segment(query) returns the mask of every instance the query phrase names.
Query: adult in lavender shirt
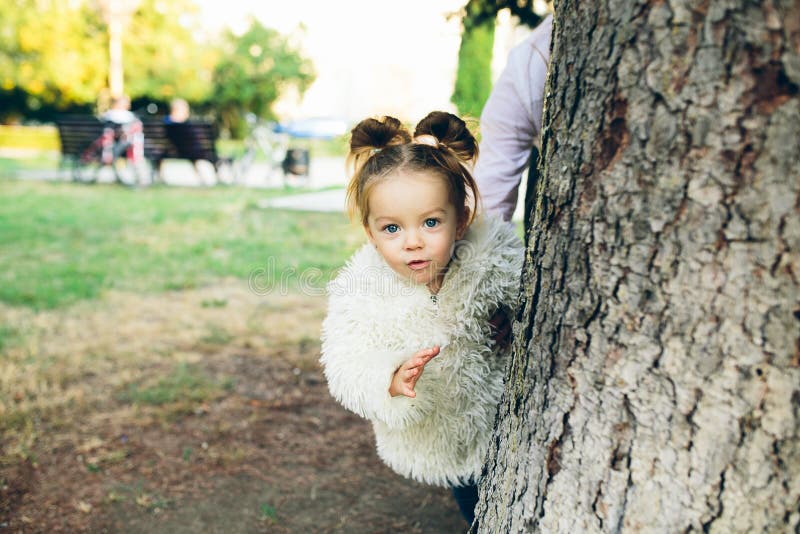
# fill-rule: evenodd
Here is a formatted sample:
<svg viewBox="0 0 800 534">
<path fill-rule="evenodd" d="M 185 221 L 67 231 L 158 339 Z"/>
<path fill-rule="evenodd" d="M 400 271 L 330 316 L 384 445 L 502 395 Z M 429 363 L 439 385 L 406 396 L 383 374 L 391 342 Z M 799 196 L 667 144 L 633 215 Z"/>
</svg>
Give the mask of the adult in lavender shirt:
<svg viewBox="0 0 800 534">
<path fill-rule="evenodd" d="M 525 40 L 510 51 L 506 66 L 495 84 L 482 112 L 480 121 L 481 137 L 478 160 L 474 170 L 474 174 L 484 209 L 489 212 L 500 213 L 505 220 L 511 219 L 516 207 L 520 182 L 525 167 L 530 165 L 525 202 L 525 226 L 526 234 L 530 224 L 529 217 L 535 185 L 535 169 L 539 156 L 538 146 L 544 100 L 544 88 L 549 60 L 552 26 L 552 15 L 547 15 Z M 490 320 L 496 344 L 504 347 L 510 340 L 510 316 L 501 307 Z"/>
<path fill-rule="evenodd" d="M 474 172 L 484 207 L 487 211 L 501 214 L 505 220 L 510 220 L 516 207 L 520 182 L 524 170 L 532 158 L 538 158 L 538 145 L 544 99 L 544 87 L 549 60 L 552 25 L 552 15 L 547 15 L 523 42 L 513 48 L 509 54 L 506 66 L 495 84 L 482 112 L 480 122 L 481 138 L 478 160 Z M 534 189 L 529 178 L 529 192 Z M 526 227 L 528 214 L 526 208 Z"/>
</svg>

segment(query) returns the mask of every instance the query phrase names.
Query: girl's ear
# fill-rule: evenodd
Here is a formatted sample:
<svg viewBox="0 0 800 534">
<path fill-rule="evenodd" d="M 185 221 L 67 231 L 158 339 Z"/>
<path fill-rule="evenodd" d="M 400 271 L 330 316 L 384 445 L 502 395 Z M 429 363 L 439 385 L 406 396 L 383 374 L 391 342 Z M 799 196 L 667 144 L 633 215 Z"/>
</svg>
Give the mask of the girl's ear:
<svg viewBox="0 0 800 534">
<path fill-rule="evenodd" d="M 363 227 L 366 234 L 371 244 L 375 245 L 375 240 L 371 230 L 368 225 L 364 225 Z"/>
<path fill-rule="evenodd" d="M 467 229 L 471 211 L 469 206 L 465 206 L 464 210 L 460 218 L 458 226 L 456 235 L 456 239 L 458 240 L 462 239 Z"/>
</svg>

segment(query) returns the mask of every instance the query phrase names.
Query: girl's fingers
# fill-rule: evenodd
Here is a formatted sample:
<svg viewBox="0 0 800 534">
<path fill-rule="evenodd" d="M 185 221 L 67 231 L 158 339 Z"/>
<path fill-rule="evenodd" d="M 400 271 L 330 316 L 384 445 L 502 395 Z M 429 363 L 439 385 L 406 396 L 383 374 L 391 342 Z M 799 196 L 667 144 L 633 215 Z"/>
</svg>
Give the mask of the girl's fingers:
<svg viewBox="0 0 800 534">
<path fill-rule="evenodd" d="M 434 357 L 439 353 L 440 349 L 437 345 L 431 348 L 419 351 L 401 366 L 397 372 L 401 374 L 401 381 L 404 387 L 402 394 L 408 397 L 417 397 L 414 388 L 424 369 L 424 366 Z"/>
<path fill-rule="evenodd" d="M 418 367 L 426 364 L 434 357 L 439 354 L 439 346 L 434 347 L 429 349 L 424 349 L 418 352 L 407 362 L 409 367 Z"/>
<path fill-rule="evenodd" d="M 408 361 L 402 366 L 406 369 L 411 369 L 418 368 L 425 365 L 430 360 L 425 358 L 414 358 Z"/>
<path fill-rule="evenodd" d="M 423 349 L 414 354 L 414 357 L 426 359 L 428 360 L 438 354 L 440 349 L 439 346 L 434 346 L 434 347 Z"/>
<path fill-rule="evenodd" d="M 415 387 L 416 383 L 422 375 L 423 369 L 419 368 L 420 369 L 416 369 L 414 374 L 408 378 L 407 383 L 409 384 L 411 388 Z"/>
</svg>

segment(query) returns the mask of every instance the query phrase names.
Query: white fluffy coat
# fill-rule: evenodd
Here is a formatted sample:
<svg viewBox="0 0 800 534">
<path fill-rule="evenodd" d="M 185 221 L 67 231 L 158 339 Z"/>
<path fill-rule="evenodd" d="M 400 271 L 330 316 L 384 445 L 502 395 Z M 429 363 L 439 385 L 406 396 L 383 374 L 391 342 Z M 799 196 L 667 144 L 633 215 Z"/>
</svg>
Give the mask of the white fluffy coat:
<svg viewBox="0 0 800 534">
<path fill-rule="evenodd" d="M 328 287 L 329 308 L 322 330 L 322 363 L 331 394 L 348 409 L 372 421 L 379 457 L 397 473 L 421 482 L 438 485 L 459 485 L 479 476 L 501 394 L 508 351 L 492 349 L 489 319 L 500 305 L 513 309 L 517 298 L 524 249 L 513 225 L 490 217 L 476 220 L 456 247 L 441 289 L 434 300 L 425 286 L 414 284 L 396 275 L 370 243 L 359 249 Z M 389 396 L 388 389 L 394 371 L 417 351 L 437 345 L 442 351 L 427 364 L 416 386 L 416 398 Z"/>
</svg>

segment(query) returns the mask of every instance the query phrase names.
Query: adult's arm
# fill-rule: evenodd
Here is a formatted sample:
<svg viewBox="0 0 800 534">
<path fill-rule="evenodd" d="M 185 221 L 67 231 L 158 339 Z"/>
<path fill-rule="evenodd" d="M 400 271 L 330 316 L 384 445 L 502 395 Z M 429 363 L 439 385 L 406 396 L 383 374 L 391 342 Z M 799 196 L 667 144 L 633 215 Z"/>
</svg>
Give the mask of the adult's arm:
<svg viewBox="0 0 800 534">
<path fill-rule="evenodd" d="M 520 44 L 509 53 L 507 64 L 494 86 L 482 112 L 480 125 L 481 133 L 480 154 L 475 169 L 475 176 L 486 212 L 500 213 L 505 220 L 510 220 L 516 206 L 521 175 L 527 164 L 531 149 L 537 141 L 541 125 L 542 110 L 544 99 L 544 87 L 548 65 L 552 24 L 551 14 Z"/>
</svg>

